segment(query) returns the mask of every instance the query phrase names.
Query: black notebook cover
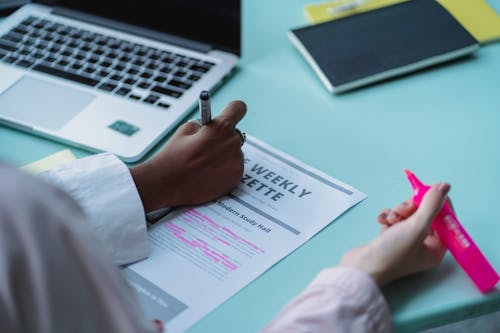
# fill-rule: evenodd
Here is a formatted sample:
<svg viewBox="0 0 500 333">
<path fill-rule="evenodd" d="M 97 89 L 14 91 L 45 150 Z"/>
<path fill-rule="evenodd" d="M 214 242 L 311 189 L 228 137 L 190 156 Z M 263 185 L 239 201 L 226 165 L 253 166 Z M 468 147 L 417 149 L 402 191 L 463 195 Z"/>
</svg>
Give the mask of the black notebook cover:
<svg viewBox="0 0 500 333">
<path fill-rule="evenodd" d="M 289 30 L 289 38 L 312 66 L 329 90 L 336 93 L 355 88 L 469 54 L 478 48 L 479 44 L 447 10 L 434 0 L 412 0 L 387 7 L 315 25 Z"/>
</svg>

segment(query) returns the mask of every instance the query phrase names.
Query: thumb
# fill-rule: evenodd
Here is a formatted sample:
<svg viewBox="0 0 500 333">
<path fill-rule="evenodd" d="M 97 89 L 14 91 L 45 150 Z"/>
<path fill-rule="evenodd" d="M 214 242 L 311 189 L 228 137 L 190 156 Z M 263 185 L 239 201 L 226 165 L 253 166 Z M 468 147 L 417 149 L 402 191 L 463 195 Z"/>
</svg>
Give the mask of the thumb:
<svg viewBox="0 0 500 333">
<path fill-rule="evenodd" d="M 426 235 L 432 222 L 441 209 L 444 202 L 447 194 L 450 189 L 450 185 L 447 183 L 437 183 L 432 186 L 426 193 L 414 216 L 417 224 L 420 228 L 420 231 L 425 235 Z"/>
</svg>

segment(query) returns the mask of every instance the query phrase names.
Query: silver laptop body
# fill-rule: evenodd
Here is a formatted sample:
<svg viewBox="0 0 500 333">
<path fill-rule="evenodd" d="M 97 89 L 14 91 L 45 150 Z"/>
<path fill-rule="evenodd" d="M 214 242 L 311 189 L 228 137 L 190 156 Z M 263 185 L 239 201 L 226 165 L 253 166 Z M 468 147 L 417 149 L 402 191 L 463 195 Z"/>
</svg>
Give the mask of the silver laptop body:
<svg viewBox="0 0 500 333">
<path fill-rule="evenodd" d="M 67 10 L 31 2 L 0 22 L 0 122 L 15 128 L 60 141 L 95 152 L 111 151 L 128 163 L 137 161 L 190 112 L 196 104 L 201 90 L 213 90 L 228 77 L 239 61 L 239 53 L 218 49 L 212 45 L 105 18 L 72 10 Z"/>
</svg>

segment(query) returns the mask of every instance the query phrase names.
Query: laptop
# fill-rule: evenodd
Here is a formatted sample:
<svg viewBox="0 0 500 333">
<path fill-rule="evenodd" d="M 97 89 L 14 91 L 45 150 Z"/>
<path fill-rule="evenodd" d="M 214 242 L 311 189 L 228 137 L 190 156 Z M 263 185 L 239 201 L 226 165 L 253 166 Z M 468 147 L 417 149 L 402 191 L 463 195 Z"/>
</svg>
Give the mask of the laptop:
<svg viewBox="0 0 500 333">
<path fill-rule="evenodd" d="M 43 0 L 30 2 L 0 22 L 0 123 L 25 131 L 60 141 L 95 152 L 110 151 L 126 162 L 137 161 L 192 111 L 202 90 L 213 91 L 229 77 L 240 60 L 241 2 L 232 0 Z"/>
</svg>

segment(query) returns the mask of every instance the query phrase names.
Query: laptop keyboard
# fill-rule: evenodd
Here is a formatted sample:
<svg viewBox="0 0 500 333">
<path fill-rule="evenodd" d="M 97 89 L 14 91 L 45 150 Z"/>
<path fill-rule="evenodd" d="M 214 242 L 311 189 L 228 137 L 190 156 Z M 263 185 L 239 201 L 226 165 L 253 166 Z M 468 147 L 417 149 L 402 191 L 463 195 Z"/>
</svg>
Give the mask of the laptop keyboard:
<svg viewBox="0 0 500 333">
<path fill-rule="evenodd" d="M 203 60 L 135 43 L 36 17 L 30 16 L 8 32 L 0 37 L 0 61 L 28 69 L 41 72 L 96 88 L 109 93 L 166 109 L 170 106 L 169 99 L 178 99 L 215 64 Z"/>
</svg>

